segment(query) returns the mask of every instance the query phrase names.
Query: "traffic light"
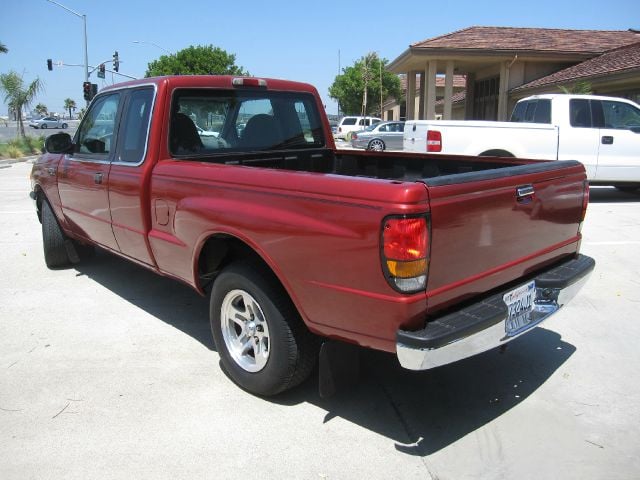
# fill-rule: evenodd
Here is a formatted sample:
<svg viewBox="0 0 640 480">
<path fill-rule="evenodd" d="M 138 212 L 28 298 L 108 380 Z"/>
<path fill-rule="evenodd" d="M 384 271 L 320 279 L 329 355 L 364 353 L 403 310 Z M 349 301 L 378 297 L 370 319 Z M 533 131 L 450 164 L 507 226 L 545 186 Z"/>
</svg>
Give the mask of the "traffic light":
<svg viewBox="0 0 640 480">
<path fill-rule="evenodd" d="M 92 86 L 91 82 L 85 81 L 87 82 L 83 82 L 83 93 L 84 99 L 89 102 L 92 98 Z"/>
<path fill-rule="evenodd" d="M 105 65 L 100 63 L 97 76 L 100 78 L 105 78 Z"/>
<path fill-rule="evenodd" d="M 119 58 L 118 53 L 116 50 L 115 53 L 113 55 L 113 70 L 116 72 L 120 71 L 119 70 Z"/>
<path fill-rule="evenodd" d="M 52 59 L 47 59 L 47 67 L 49 71 L 52 71 L 53 69 Z"/>
</svg>

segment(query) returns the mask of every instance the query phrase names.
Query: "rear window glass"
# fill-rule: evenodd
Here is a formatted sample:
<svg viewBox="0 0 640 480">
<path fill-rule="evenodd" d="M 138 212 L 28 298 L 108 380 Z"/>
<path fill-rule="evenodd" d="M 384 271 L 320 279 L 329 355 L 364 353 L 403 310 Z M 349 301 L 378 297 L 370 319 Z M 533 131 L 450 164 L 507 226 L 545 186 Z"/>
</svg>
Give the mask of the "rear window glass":
<svg viewBox="0 0 640 480">
<path fill-rule="evenodd" d="M 355 125 L 357 121 L 357 118 L 353 117 L 346 117 L 342 120 L 341 125 Z"/>
<path fill-rule="evenodd" d="M 186 89 L 175 92 L 173 100 L 169 140 L 171 153 L 175 156 L 200 156 L 221 153 L 321 147 L 325 145 L 322 127 L 314 96 L 305 93 L 228 90 Z"/>
</svg>

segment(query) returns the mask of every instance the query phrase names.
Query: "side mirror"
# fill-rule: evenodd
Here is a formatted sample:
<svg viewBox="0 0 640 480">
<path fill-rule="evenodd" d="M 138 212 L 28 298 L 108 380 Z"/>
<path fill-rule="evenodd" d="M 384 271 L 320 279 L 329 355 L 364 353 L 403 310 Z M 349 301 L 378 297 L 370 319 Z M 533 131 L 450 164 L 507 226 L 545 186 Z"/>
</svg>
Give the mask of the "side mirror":
<svg viewBox="0 0 640 480">
<path fill-rule="evenodd" d="M 640 126 L 635 126 L 630 128 L 631 131 L 637 134 L 640 134 Z"/>
<path fill-rule="evenodd" d="M 63 153 L 71 153 L 73 150 L 73 142 L 71 136 L 67 133 L 59 133 L 48 136 L 45 141 L 45 150 L 50 153 L 58 154 Z"/>
</svg>

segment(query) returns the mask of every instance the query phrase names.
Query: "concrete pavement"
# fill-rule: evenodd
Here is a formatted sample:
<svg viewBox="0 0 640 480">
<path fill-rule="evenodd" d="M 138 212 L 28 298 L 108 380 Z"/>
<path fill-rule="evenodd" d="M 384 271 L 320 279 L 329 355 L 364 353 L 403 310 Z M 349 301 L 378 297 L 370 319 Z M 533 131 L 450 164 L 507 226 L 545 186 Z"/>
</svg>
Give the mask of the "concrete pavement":
<svg viewBox="0 0 640 480">
<path fill-rule="evenodd" d="M 410 372 L 400 368 L 392 355 L 368 352 L 363 357 L 363 379 L 355 388 L 327 401 L 319 398 L 313 379 L 294 391 L 268 401 L 240 391 L 222 372 L 208 329 L 207 302 L 187 287 L 104 253 L 72 269 L 51 271 L 43 263 L 40 229 L 28 192 L 30 163 L 16 163 L 0 170 L 0 475 L 1 479 L 260 478 L 330 479 L 375 478 L 499 479 L 584 478 L 637 479 L 640 472 L 640 389 L 636 371 L 640 361 L 639 282 L 640 196 L 595 187 L 584 230 L 583 252 L 596 258 L 598 265 L 588 284 L 571 304 L 543 327 L 513 342 L 504 354 L 494 351 L 429 372 Z"/>
</svg>

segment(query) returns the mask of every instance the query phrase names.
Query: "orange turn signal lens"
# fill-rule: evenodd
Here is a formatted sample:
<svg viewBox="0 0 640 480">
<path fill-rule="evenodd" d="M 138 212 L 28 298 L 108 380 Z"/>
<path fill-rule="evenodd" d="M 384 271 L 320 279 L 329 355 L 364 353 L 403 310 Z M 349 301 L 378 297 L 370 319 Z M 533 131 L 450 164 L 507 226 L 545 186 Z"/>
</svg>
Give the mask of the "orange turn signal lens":
<svg viewBox="0 0 640 480">
<path fill-rule="evenodd" d="M 427 271 L 427 259 L 423 258 L 415 261 L 405 261 L 387 260 L 387 267 L 390 274 L 396 278 L 410 278 L 425 275 Z"/>
</svg>

